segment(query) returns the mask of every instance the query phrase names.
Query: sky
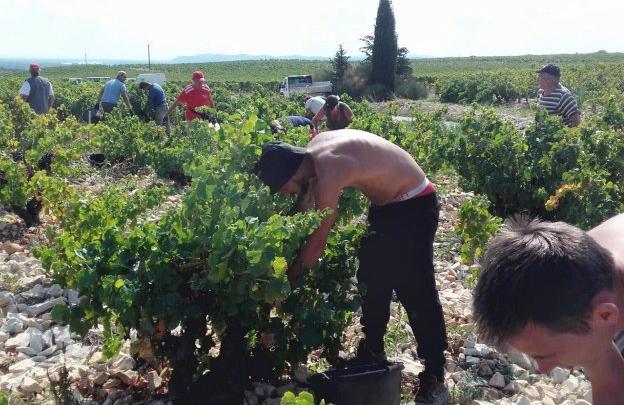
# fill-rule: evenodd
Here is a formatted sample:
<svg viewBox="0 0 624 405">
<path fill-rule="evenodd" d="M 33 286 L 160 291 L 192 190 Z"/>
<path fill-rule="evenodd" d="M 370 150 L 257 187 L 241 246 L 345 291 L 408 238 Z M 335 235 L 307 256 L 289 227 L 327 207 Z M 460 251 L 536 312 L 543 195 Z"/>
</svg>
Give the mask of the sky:
<svg viewBox="0 0 624 405">
<path fill-rule="evenodd" d="M 179 0 L 171 1 L 137 0 L 0 0 L 0 57 L 31 58 L 83 58 L 86 51 L 89 60 L 108 59 L 147 59 L 147 43 L 151 43 L 151 60 L 167 60 L 175 57 L 202 53 L 331 56 L 341 43 L 351 56 L 360 55 L 361 37 L 373 33 L 378 0 L 268 0 L 264 1 L 248 0 Z M 568 53 L 583 53 L 604 50 L 611 52 L 624 52 L 624 28 L 621 20 L 624 13 L 624 1 L 618 0 L 465 0 L 393 0 L 399 44 L 408 48 L 411 54 L 433 56 L 470 56 Z"/>
</svg>

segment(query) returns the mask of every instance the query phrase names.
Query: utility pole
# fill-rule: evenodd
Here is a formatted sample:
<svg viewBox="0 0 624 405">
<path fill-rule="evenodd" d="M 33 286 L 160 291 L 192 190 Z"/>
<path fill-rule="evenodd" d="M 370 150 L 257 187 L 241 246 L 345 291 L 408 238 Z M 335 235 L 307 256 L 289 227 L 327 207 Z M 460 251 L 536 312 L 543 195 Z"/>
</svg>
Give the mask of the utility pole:
<svg viewBox="0 0 624 405">
<path fill-rule="evenodd" d="M 151 62 L 150 51 L 150 47 L 151 43 L 149 43 L 147 44 L 148 56 L 148 71 L 151 71 Z"/>
<path fill-rule="evenodd" d="M 85 61 L 85 67 L 87 64 L 87 55 L 85 51 L 84 55 Z"/>
</svg>

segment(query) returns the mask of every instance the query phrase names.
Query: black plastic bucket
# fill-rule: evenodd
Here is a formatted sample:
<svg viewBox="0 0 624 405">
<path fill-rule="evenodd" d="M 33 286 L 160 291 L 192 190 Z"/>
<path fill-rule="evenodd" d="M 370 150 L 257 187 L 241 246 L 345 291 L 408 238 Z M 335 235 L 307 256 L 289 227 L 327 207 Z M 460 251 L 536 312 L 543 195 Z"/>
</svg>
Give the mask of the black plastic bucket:
<svg viewBox="0 0 624 405">
<path fill-rule="evenodd" d="M 83 121 L 87 123 L 96 124 L 100 121 L 101 117 L 98 113 L 98 109 L 97 108 L 93 108 L 83 112 L 82 117 Z"/>
<path fill-rule="evenodd" d="M 316 398 L 339 405 L 399 405 L 401 398 L 401 371 L 404 367 L 402 363 L 395 363 L 390 362 L 383 364 L 377 364 L 330 370 L 326 372 L 315 374 L 309 378 L 308 382 L 313 390 Z"/>
<path fill-rule="evenodd" d="M 104 154 L 100 153 L 93 153 L 88 155 L 88 160 L 91 165 L 98 167 L 102 166 L 105 162 L 106 161 L 106 157 Z"/>
</svg>

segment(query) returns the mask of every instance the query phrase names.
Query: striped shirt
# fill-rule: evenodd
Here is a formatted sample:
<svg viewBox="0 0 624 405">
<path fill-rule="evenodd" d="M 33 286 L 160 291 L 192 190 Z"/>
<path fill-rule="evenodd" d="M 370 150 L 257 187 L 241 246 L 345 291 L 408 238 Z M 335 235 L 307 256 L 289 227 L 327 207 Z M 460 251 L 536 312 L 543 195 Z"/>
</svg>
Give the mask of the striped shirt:
<svg viewBox="0 0 624 405">
<path fill-rule="evenodd" d="M 538 104 L 546 109 L 550 115 L 555 114 L 559 115 L 563 118 L 563 122 L 567 125 L 570 125 L 571 117 L 580 112 L 576 101 L 572 93 L 565 87 L 560 84 L 558 84 L 556 88 L 549 94 L 545 96 L 543 88 L 538 91 L 537 100 Z"/>
</svg>

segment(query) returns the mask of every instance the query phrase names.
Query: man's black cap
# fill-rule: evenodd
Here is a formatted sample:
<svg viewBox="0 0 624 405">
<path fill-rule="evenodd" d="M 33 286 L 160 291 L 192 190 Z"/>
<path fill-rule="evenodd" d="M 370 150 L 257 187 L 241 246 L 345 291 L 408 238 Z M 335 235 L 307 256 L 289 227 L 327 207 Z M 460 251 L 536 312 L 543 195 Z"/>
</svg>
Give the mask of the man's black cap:
<svg viewBox="0 0 624 405">
<path fill-rule="evenodd" d="M 260 159 L 256 164 L 254 168 L 254 172 L 270 189 L 272 193 L 278 192 L 280 188 L 289 181 L 299 168 L 307 152 L 305 148 L 298 147 L 279 141 L 272 141 L 264 144 Z"/>
<path fill-rule="evenodd" d="M 546 73 L 554 76 L 559 77 L 561 76 L 560 72 L 560 68 L 556 65 L 554 64 L 546 64 L 536 71 L 536 73 Z"/>
</svg>

